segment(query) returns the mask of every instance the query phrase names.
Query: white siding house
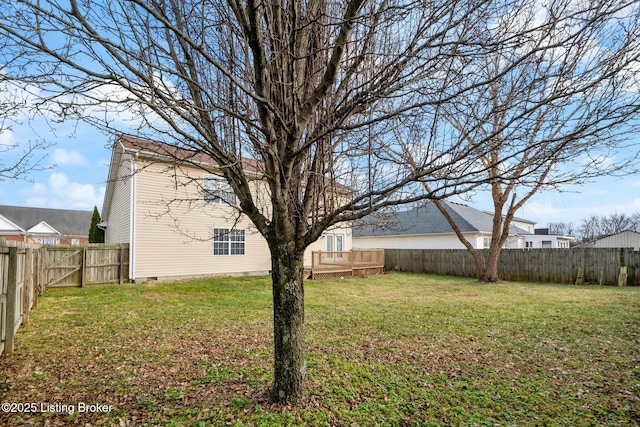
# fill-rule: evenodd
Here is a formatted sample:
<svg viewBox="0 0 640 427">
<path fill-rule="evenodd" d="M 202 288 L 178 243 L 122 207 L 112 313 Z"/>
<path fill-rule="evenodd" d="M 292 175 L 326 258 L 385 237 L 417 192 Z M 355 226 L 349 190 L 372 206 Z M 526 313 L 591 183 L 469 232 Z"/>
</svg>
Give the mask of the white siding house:
<svg viewBox="0 0 640 427">
<path fill-rule="evenodd" d="M 216 172 L 215 166 L 203 156 L 201 160 L 191 156 L 188 162 L 176 162 L 169 152 L 176 149 L 159 143 L 121 136 L 114 146 L 102 215 L 106 243 L 130 243 L 130 280 L 140 282 L 151 280 L 170 280 L 227 275 L 268 274 L 271 268 L 270 253 L 266 241 L 247 218 L 238 214 L 238 210 L 230 206 L 236 203 L 235 196 L 226 182 Z M 311 250 L 345 250 L 351 250 L 351 228 L 346 225 L 331 230 L 307 249 L 304 262 L 311 264 Z M 257 178 L 253 183 L 257 197 L 265 184 Z M 269 201 L 264 201 L 261 209 L 270 210 Z"/>
<path fill-rule="evenodd" d="M 445 217 L 431 201 L 408 211 L 402 211 L 386 215 L 373 215 L 353 224 L 353 247 L 359 249 L 377 248 L 382 249 L 465 249 Z M 444 205 L 466 239 L 477 249 L 490 248 L 493 214 L 475 209 L 466 205 L 444 201 Z M 554 248 L 568 248 L 571 238 L 562 236 L 535 235 L 534 222 L 516 217 L 512 222 L 504 249 L 543 248 L 542 242 L 551 241 Z"/>
</svg>

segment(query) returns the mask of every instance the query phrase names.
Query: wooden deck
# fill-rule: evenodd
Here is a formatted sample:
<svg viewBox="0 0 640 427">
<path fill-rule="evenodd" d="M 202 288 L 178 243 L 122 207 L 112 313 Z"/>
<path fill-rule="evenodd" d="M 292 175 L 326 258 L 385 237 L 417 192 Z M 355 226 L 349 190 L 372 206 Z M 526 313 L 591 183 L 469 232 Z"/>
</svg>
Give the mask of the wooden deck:
<svg viewBox="0 0 640 427">
<path fill-rule="evenodd" d="M 345 252 L 334 252 L 316 251 L 312 252 L 312 266 L 309 268 L 305 268 L 305 278 L 316 280 L 331 280 L 345 277 L 360 276 L 365 276 L 382 273 L 384 269 L 384 250 L 354 250 Z"/>
</svg>

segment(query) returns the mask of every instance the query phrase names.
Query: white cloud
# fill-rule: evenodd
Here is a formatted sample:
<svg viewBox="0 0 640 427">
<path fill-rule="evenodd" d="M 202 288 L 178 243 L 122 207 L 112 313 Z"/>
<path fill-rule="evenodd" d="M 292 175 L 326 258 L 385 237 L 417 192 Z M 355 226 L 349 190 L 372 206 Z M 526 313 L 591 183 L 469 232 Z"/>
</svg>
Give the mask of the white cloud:
<svg viewBox="0 0 640 427">
<path fill-rule="evenodd" d="M 59 165 L 68 165 L 75 166 L 86 165 L 88 162 L 84 156 L 80 153 L 76 151 L 72 151 L 64 149 L 55 149 L 52 155 L 52 163 Z"/>
<path fill-rule="evenodd" d="M 105 187 L 100 187 L 96 188 L 93 184 L 85 184 L 74 182 L 70 182 L 67 176 L 63 173 L 52 173 L 46 183 L 36 183 L 30 188 L 25 191 L 27 205 L 32 206 L 61 209 L 70 209 L 91 210 L 95 206 L 100 207 L 103 201 Z"/>
<path fill-rule="evenodd" d="M 515 215 L 531 220 L 535 221 L 540 228 L 550 222 L 563 220 L 563 213 L 555 207 L 549 202 L 528 201 L 523 207 L 520 212 Z"/>
<path fill-rule="evenodd" d="M 16 145 L 15 139 L 13 133 L 10 129 L 1 129 L 0 132 L 0 150 L 4 150 L 8 148 L 12 147 Z"/>
</svg>

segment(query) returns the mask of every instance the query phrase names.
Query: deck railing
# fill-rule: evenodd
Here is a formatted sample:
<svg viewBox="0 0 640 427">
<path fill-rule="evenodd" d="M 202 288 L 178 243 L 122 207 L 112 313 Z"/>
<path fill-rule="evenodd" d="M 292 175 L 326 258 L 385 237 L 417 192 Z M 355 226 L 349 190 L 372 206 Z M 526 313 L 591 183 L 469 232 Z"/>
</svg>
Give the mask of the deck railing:
<svg viewBox="0 0 640 427">
<path fill-rule="evenodd" d="M 329 274 L 338 275 L 365 275 L 375 273 L 382 273 L 384 266 L 384 250 L 361 250 L 355 249 L 355 250 L 339 252 L 335 251 L 316 251 L 312 252 L 312 259 L 311 274 L 312 278 L 326 278 Z"/>
</svg>

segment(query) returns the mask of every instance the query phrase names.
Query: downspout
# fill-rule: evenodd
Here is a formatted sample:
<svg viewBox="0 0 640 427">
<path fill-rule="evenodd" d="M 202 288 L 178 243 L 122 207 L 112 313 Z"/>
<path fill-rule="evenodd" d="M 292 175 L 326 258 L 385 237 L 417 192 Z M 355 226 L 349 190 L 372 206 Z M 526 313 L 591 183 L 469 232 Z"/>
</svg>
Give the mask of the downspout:
<svg viewBox="0 0 640 427">
<path fill-rule="evenodd" d="M 136 255 L 136 191 L 136 184 L 137 176 L 136 169 L 137 165 L 138 153 L 136 152 L 133 159 L 130 164 L 131 188 L 130 189 L 130 218 L 131 222 L 130 227 L 130 236 L 129 271 L 130 281 L 135 284 L 136 272 Z"/>
</svg>

